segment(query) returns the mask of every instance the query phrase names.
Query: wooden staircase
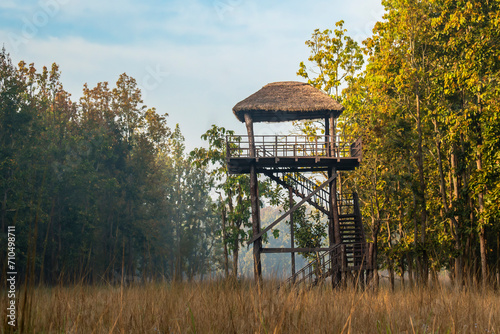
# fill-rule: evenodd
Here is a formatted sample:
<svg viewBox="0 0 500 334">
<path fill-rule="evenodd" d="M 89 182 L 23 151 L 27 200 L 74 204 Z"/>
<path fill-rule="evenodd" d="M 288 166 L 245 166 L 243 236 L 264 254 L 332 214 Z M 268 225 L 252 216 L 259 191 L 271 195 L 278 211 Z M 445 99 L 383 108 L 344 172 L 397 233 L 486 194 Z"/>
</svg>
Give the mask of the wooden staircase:
<svg viewBox="0 0 500 334">
<path fill-rule="evenodd" d="M 293 285 L 298 286 L 302 284 L 309 286 L 314 286 L 323 282 L 329 277 L 340 272 L 366 270 L 371 269 L 367 256 L 368 252 L 368 244 L 364 242 L 363 243 L 343 244 L 338 244 L 333 246 L 327 251 L 321 253 L 317 253 L 315 259 L 287 279 L 284 285 Z"/>
<path fill-rule="evenodd" d="M 368 258 L 368 245 L 366 242 L 362 222 L 362 218 L 359 206 L 359 199 L 357 193 L 348 193 L 339 195 L 337 201 L 341 239 L 341 243 L 334 245 L 327 251 L 321 253 L 317 253 L 315 259 L 303 268 L 290 277 L 286 282 L 297 284 L 305 283 L 311 285 L 315 285 L 336 273 L 340 272 L 370 269 Z M 300 173 L 296 172 L 288 172 L 264 171 L 265 175 L 284 187 L 291 190 L 297 196 L 303 199 L 308 198 L 307 202 L 328 216 L 330 213 L 330 199 L 328 188 L 324 188 L 316 191 L 319 185 Z M 312 196 L 308 197 L 313 191 L 317 192 Z"/>
<path fill-rule="evenodd" d="M 364 232 L 359 205 L 359 199 L 357 193 L 353 193 L 343 194 L 338 197 L 338 204 L 340 228 L 342 243 L 347 244 L 365 242 Z"/>
</svg>

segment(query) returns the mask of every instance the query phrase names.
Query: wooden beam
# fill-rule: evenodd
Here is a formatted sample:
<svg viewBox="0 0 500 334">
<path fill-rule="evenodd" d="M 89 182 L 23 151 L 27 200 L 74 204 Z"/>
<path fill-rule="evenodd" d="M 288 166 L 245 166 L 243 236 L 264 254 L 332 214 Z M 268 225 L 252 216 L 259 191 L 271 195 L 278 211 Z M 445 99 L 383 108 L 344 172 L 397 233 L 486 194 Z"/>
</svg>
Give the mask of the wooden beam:
<svg viewBox="0 0 500 334">
<path fill-rule="evenodd" d="M 249 144 L 249 154 L 251 158 L 254 158 L 256 153 L 255 148 L 255 142 L 254 135 L 253 122 L 252 118 L 249 113 L 245 113 L 244 117 L 245 119 L 245 123 L 247 131 Z"/>
<path fill-rule="evenodd" d="M 325 117 L 325 141 L 327 153 L 328 158 L 329 156 L 330 158 L 332 154 L 331 149 L 331 145 L 329 135 L 330 137 L 330 126 L 329 117 Z"/>
<path fill-rule="evenodd" d="M 261 249 L 262 253 L 297 253 L 316 252 L 321 252 L 328 251 L 332 248 L 263 248 Z"/>
<path fill-rule="evenodd" d="M 329 124 L 329 131 L 328 131 L 330 138 L 330 145 L 331 155 L 329 156 L 335 156 L 337 155 L 336 144 L 336 125 L 335 116 L 333 113 L 330 115 Z"/>
<path fill-rule="evenodd" d="M 253 160 L 250 164 L 250 188 L 251 206 L 252 226 L 253 234 L 259 234 L 261 226 L 260 219 L 260 210 L 259 201 L 258 184 L 257 173 L 255 163 Z M 262 240 L 260 239 L 254 241 L 253 247 L 254 267 L 254 277 L 256 282 L 260 281 L 262 277 L 261 260 L 261 254 Z M 248 135 L 250 155 L 251 158 L 255 158 L 255 143 L 253 125 L 253 121 L 251 115 L 246 112 L 244 116 Z"/>
<path fill-rule="evenodd" d="M 337 174 L 335 172 L 331 177 L 299 202 L 276 220 L 259 233 L 254 235 L 251 240 L 247 242 L 247 246 L 248 245 L 252 243 L 261 238 L 263 234 L 267 232 L 299 207 L 307 201 L 313 196 L 327 185 L 329 184 L 336 178 Z"/>
</svg>

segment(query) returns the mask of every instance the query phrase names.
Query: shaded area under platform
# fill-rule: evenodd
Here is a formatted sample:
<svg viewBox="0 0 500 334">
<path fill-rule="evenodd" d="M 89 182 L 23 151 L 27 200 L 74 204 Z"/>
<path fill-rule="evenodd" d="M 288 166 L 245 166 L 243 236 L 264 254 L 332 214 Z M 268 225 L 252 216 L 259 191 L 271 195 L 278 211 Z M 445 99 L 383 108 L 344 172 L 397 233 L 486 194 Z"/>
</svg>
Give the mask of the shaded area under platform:
<svg viewBox="0 0 500 334">
<path fill-rule="evenodd" d="M 340 158 L 332 157 L 300 157 L 290 158 L 286 157 L 282 158 L 278 157 L 258 158 L 234 158 L 232 157 L 227 159 L 227 165 L 229 173 L 236 174 L 242 174 L 249 173 L 251 164 L 255 164 L 258 172 L 299 172 L 328 171 L 329 168 L 334 167 L 338 170 L 347 170 L 345 171 L 353 170 L 359 166 L 361 158 L 357 157 Z"/>
</svg>

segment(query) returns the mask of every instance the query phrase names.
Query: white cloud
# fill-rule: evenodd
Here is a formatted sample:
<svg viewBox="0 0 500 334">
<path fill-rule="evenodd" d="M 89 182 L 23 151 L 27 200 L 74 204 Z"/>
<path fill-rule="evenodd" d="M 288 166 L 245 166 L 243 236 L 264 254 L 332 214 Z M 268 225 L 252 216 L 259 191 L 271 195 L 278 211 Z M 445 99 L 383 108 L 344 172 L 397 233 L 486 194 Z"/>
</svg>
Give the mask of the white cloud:
<svg viewBox="0 0 500 334">
<path fill-rule="evenodd" d="M 61 13 L 53 20 L 59 22 L 75 22 L 75 30 L 59 32 L 53 28 L 48 33 L 51 37 L 42 34 L 36 35 L 15 52 L 6 45 L 15 61 L 35 62 L 39 67 L 55 62 L 59 64 L 62 72 L 62 81 L 68 91 L 78 98 L 85 82 L 92 86 L 101 81 L 108 81 L 112 85 L 123 71 L 136 78 L 139 84 L 147 88 L 145 104 L 157 107 L 158 111 L 170 113 L 169 121 L 171 126 L 178 122 L 185 135 L 188 149 L 201 144 L 199 137 L 213 123 L 232 128 L 239 132 L 245 130 L 232 114 L 232 106 L 269 82 L 285 80 L 301 80 L 295 76 L 300 60 L 306 60 L 309 51 L 304 44 L 315 28 L 333 28 L 336 21 L 344 19 L 349 32 L 366 37 L 371 33 L 366 29 L 367 22 L 374 21 L 380 5 L 371 7 L 372 1 L 354 1 L 340 4 L 330 1 L 315 1 L 311 2 L 295 1 L 270 3 L 246 0 L 219 0 L 233 6 L 221 15 L 215 6 L 216 1 L 204 3 L 195 0 L 166 2 L 158 8 L 151 8 L 147 2 L 90 0 L 86 2 L 64 0 L 68 3 L 61 7 Z M 120 36 L 116 41 L 107 41 L 91 34 L 112 26 Z M 151 71 L 159 68 L 162 73 L 169 72 L 156 85 L 152 85 L 149 78 Z M 0 32 L 0 41 L 6 41 L 13 31 L 3 28 Z M 126 36 L 132 31 L 137 38 Z M 88 31 L 81 20 L 87 20 Z M 366 8 L 360 16 L 358 8 Z M 96 22 L 106 17 L 108 22 Z"/>
</svg>

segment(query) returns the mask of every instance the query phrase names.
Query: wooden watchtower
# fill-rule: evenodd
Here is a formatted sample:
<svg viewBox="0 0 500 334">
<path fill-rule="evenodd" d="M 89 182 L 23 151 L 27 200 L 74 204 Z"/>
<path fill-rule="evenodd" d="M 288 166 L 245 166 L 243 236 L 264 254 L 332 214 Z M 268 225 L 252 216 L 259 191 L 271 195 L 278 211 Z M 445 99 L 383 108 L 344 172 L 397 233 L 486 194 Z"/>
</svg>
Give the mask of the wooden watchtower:
<svg viewBox="0 0 500 334">
<path fill-rule="evenodd" d="M 331 276 L 334 284 L 339 283 L 342 278 L 342 272 L 357 270 L 361 271 L 370 269 L 367 250 L 358 202 L 357 194 L 337 194 L 337 171 L 347 171 L 355 169 L 361 161 L 361 141 L 339 136 L 336 132 L 336 120 L 345 108 L 330 96 L 306 83 L 296 82 L 277 82 L 268 84 L 258 91 L 235 105 L 233 111 L 238 120 L 246 124 L 247 136 L 233 136 L 227 138 L 227 165 L 230 173 L 250 173 L 250 184 L 253 236 L 249 243 L 253 243 L 254 275 L 256 280 L 261 280 L 261 253 L 281 253 L 288 252 L 292 254 L 292 274 L 291 281 L 316 283 L 321 279 Z M 328 233 L 329 247 L 314 249 L 295 247 L 293 239 L 293 223 L 291 233 L 292 244 L 290 248 L 262 248 L 262 235 L 268 231 L 278 223 L 292 213 L 306 201 L 328 216 Z M 258 186 L 258 174 L 263 174 L 275 181 L 289 191 L 291 203 L 294 194 L 302 199 L 287 212 L 261 231 Z M 297 135 L 254 135 L 254 123 L 263 122 L 279 122 L 323 119 L 325 124 L 324 135 L 319 136 Z M 296 252 L 322 252 L 315 262 L 295 273 L 294 256 Z M 306 174 L 323 171 L 329 176 L 320 186 L 309 179 Z"/>
</svg>

